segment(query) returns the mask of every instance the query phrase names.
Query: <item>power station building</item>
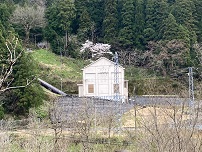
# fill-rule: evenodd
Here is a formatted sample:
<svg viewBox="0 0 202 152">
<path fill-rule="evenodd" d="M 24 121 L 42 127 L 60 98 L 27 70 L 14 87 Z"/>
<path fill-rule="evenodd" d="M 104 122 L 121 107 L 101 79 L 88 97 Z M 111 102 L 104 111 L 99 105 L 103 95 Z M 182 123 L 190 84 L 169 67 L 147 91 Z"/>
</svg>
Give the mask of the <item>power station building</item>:
<svg viewBox="0 0 202 152">
<path fill-rule="evenodd" d="M 117 99 L 123 102 L 127 102 L 128 100 L 128 80 L 124 80 L 124 68 L 121 66 L 116 64 L 110 60 L 104 57 L 102 57 L 87 66 L 82 69 L 83 71 L 83 77 L 82 84 L 76 84 L 78 85 L 79 97 L 95 97 L 105 99 L 113 100 L 117 100 Z"/>
</svg>

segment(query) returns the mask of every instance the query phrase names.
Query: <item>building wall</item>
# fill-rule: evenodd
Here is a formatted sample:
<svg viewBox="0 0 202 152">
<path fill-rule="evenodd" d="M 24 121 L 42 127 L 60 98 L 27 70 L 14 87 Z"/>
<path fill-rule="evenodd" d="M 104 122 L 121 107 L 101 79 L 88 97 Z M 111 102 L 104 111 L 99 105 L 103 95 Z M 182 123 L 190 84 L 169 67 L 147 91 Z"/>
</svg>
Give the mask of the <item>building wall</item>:
<svg viewBox="0 0 202 152">
<path fill-rule="evenodd" d="M 84 84 L 77 84 L 78 88 L 79 96 L 80 97 L 84 96 L 83 85 Z"/>
<path fill-rule="evenodd" d="M 114 95 L 115 95 L 114 90 L 114 83 L 116 82 L 114 78 L 115 77 L 114 73 L 115 73 L 114 63 L 104 58 L 103 58 L 97 61 L 83 69 L 83 92 L 83 96 L 93 96 L 110 99 L 113 99 Z M 127 92 L 128 88 L 124 88 L 124 68 L 120 66 L 119 65 L 118 70 L 119 75 L 118 75 L 119 91 L 120 98 L 127 98 L 124 96 L 128 96 Z M 79 92 L 80 91 L 82 90 L 80 86 Z M 82 93 L 79 93 L 80 96 Z"/>
</svg>

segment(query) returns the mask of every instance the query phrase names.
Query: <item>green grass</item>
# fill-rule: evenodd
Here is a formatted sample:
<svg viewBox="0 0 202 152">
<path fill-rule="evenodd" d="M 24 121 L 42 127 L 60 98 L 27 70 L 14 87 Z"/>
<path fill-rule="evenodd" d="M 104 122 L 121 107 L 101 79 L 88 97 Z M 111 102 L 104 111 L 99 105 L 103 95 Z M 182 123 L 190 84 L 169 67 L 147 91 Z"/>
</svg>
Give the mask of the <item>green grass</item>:
<svg viewBox="0 0 202 152">
<path fill-rule="evenodd" d="M 47 50 L 40 49 L 42 50 L 37 50 L 32 53 L 33 57 L 37 60 L 40 62 L 38 63 L 48 64 L 55 65 L 59 66 L 60 64 L 60 60 L 59 56 L 57 56 L 53 53 Z"/>
<path fill-rule="evenodd" d="M 45 81 L 58 88 L 60 88 L 61 82 L 62 80 L 63 91 L 65 91 L 67 93 L 77 93 L 77 86 L 76 84 L 80 82 L 82 79 L 82 71 L 81 69 L 90 63 L 86 61 L 81 59 L 76 59 L 64 57 L 62 57 L 51 52 L 52 51 L 40 49 L 32 52 L 32 55 L 35 61 L 39 63 L 39 70 L 40 75 L 39 77 Z"/>
<path fill-rule="evenodd" d="M 62 78 L 63 79 L 70 79 L 74 81 L 75 80 L 81 80 L 82 76 L 81 70 L 87 63 L 86 61 L 79 59 L 75 59 L 63 57 L 61 58 L 60 56 L 56 55 L 50 51 L 41 49 L 42 50 L 37 50 L 32 53 L 32 55 L 37 62 L 39 63 L 43 73 L 44 74 L 49 76 L 50 75 Z"/>
</svg>

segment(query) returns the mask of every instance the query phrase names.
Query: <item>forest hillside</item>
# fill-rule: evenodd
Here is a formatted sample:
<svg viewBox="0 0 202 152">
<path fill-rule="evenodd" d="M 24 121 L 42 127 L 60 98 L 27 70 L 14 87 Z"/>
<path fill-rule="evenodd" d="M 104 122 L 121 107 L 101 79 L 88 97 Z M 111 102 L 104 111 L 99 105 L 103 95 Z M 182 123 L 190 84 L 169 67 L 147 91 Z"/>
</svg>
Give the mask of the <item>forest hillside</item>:
<svg viewBox="0 0 202 152">
<path fill-rule="evenodd" d="M 126 69 L 126 77 L 130 82 L 129 87 L 130 95 L 155 94 L 176 94 L 186 96 L 188 91 L 188 67 L 193 67 L 196 90 L 200 90 L 201 79 L 202 47 L 202 17 L 201 13 L 202 9 L 202 0 L 95 0 L 8 0 L 2 0 L 0 3 L 0 49 L 3 59 L 7 59 L 9 51 L 7 44 L 12 44 L 17 42 L 17 50 L 24 50 L 20 59 L 12 65 L 13 71 L 2 85 L 2 89 L 7 91 L 8 85 L 12 87 L 21 85 L 26 86 L 27 79 L 31 80 L 36 77 L 43 79 L 70 94 L 76 94 L 77 90 L 76 85 L 81 79 L 80 69 L 89 62 L 103 56 L 112 59 L 114 53 L 117 52 L 119 59 L 119 64 L 123 65 Z M 39 85 L 37 81 L 33 81 L 31 87 L 17 89 L 4 92 L 2 96 L 1 112 L 11 113 L 19 115 L 26 115 L 31 107 L 36 107 L 42 104 L 45 95 L 42 90 L 37 89 Z M 4 67 L 5 61 L 1 59 L 1 66 Z M 14 45 L 10 45 L 10 49 L 15 49 Z M 38 50 L 31 53 L 27 53 L 31 50 Z M 201 94 L 196 92 L 197 97 Z M 33 95 L 40 98 L 33 98 Z M 40 50 L 42 48 L 49 51 Z M 8 64 L 13 62 L 5 62 Z"/>
</svg>

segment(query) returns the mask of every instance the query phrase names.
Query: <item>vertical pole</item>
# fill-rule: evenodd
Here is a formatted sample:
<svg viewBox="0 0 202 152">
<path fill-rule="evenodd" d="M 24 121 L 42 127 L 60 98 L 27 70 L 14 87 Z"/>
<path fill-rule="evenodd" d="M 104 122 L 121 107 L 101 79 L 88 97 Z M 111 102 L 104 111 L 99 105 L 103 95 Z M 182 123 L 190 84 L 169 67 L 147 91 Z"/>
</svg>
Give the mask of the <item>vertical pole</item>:
<svg viewBox="0 0 202 152">
<path fill-rule="evenodd" d="M 96 134 L 97 132 L 97 125 L 96 120 L 97 122 L 96 111 L 96 104 L 94 99 L 94 124 Z"/>
<path fill-rule="evenodd" d="M 136 145 L 137 141 L 137 108 L 136 101 L 134 105 L 135 119 L 135 152 L 137 152 L 137 143 Z"/>
<path fill-rule="evenodd" d="M 119 69 L 118 64 L 118 56 L 117 52 L 115 52 L 114 61 L 114 99 L 117 103 L 119 99 L 119 70 L 118 67 Z"/>
<path fill-rule="evenodd" d="M 195 117 L 193 117 L 194 111 L 194 91 L 193 76 L 193 71 L 192 67 L 187 68 L 189 69 L 189 75 L 188 73 L 189 79 L 189 107 L 190 119 L 190 123 L 191 123 L 193 118 Z"/>
<path fill-rule="evenodd" d="M 135 120 L 135 138 L 137 135 L 137 107 L 135 102 L 134 108 Z"/>
<path fill-rule="evenodd" d="M 193 68 L 191 67 L 187 68 L 189 69 L 189 104 L 190 108 L 194 108 L 194 91 L 193 76 Z"/>
<path fill-rule="evenodd" d="M 35 48 L 36 46 L 36 35 L 34 35 L 35 39 Z"/>
<path fill-rule="evenodd" d="M 60 56 L 61 68 L 61 72 L 62 70 L 62 63 L 63 65 L 62 60 L 62 51 L 60 45 L 59 48 L 60 52 Z M 62 83 L 62 76 L 60 80 L 61 82 L 60 87 L 62 88 L 60 88 L 62 92 L 63 89 L 63 85 L 62 87 L 63 83 L 62 85 L 63 81 Z M 59 44 L 59 39 L 58 41 L 58 46 Z"/>
<path fill-rule="evenodd" d="M 119 71 L 118 58 L 118 54 L 119 53 L 115 52 L 114 61 L 114 87 L 113 85 L 114 89 L 114 96 L 115 108 L 116 108 L 115 110 L 117 114 L 116 114 L 118 126 L 118 132 L 119 134 L 121 123 L 121 108 L 120 97 L 120 93 L 119 78 Z"/>
<path fill-rule="evenodd" d="M 61 87 L 60 88 L 62 92 L 63 89 L 63 87 L 62 84 L 63 86 L 62 81 L 62 76 L 61 78 Z"/>
</svg>

